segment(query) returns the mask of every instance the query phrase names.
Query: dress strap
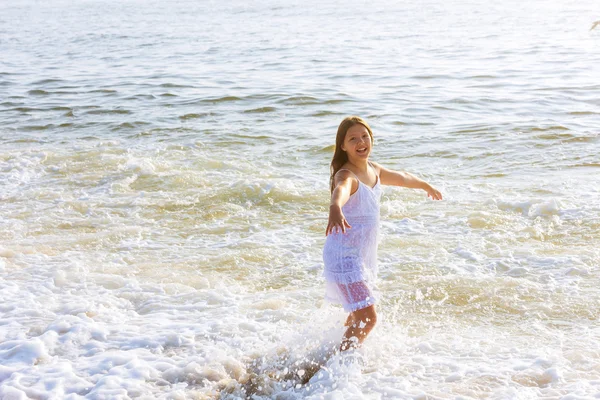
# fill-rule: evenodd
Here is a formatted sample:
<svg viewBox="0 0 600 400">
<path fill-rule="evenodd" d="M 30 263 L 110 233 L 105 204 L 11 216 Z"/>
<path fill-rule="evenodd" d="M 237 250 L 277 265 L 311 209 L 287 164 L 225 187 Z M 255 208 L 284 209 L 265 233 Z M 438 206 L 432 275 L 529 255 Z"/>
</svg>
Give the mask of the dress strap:
<svg viewBox="0 0 600 400">
<path fill-rule="evenodd" d="M 371 167 L 378 179 L 379 181 L 379 173 L 378 175 L 377 171 L 371 162 L 372 161 L 368 161 L 368 165 Z"/>
<path fill-rule="evenodd" d="M 377 172 L 377 171 L 370 161 L 369 160 L 368 164 L 371 168 L 375 174 L 377 179 L 377 182 L 379 182 L 380 178 L 378 173 Z M 348 171 L 353 174 L 356 179 L 360 182 L 360 180 L 356 174 L 352 171 L 348 169 L 344 168 L 337 170 L 336 174 L 341 171 Z"/>
<path fill-rule="evenodd" d="M 353 175 L 357 182 L 357 189 L 355 192 L 351 193 L 351 195 L 357 192 L 360 188 L 362 182 L 361 181 L 356 174 L 352 171 L 348 169 L 344 168 L 339 170 L 338 171 L 338 172 L 344 170 L 344 171 L 348 171 Z"/>
<path fill-rule="evenodd" d="M 352 171 L 348 169 L 344 168 L 340 169 L 336 172 L 336 174 L 340 172 L 341 171 L 348 171 L 353 174 L 356 179 L 358 179 L 358 176 Z"/>
<path fill-rule="evenodd" d="M 341 171 L 348 171 L 352 174 L 353 174 L 359 185 L 359 187 L 362 182 L 364 186 L 365 185 L 358 177 L 354 172 L 348 169 L 344 168 L 342 168 L 336 172 L 336 174 Z M 376 176 L 376 182 L 374 186 L 367 186 L 372 189 L 379 183 L 380 183 L 380 179 L 379 174 L 377 174 L 376 170 L 370 162 L 369 161 L 369 165 L 373 170 Z"/>
</svg>

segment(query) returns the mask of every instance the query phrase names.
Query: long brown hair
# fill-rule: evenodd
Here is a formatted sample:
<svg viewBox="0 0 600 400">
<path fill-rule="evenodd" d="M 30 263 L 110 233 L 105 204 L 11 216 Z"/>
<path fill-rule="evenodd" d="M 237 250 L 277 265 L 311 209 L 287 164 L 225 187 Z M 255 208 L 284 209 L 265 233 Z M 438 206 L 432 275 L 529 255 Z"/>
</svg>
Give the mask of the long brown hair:
<svg viewBox="0 0 600 400">
<path fill-rule="evenodd" d="M 371 142 L 373 145 L 373 134 L 371 129 L 367 122 L 360 117 L 356 116 L 351 116 L 345 118 L 340 124 L 337 131 L 335 149 L 330 168 L 331 175 L 330 176 L 330 189 L 332 193 L 334 189 L 334 178 L 336 174 L 348 160 L 347 153 L 342 148 L 347 131 L 353 126 L 359 124 L 364 126 L 367 130 L 370 136 Z"/>
</svg>

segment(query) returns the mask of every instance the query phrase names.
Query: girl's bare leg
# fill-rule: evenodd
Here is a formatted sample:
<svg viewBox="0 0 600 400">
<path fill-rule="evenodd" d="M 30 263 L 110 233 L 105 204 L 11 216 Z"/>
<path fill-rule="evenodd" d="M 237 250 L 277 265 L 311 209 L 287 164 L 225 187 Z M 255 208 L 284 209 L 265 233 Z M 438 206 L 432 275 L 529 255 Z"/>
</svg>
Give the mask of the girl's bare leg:
<svg viewBox="0 0 600 400">
<path fill-rule="evenodd" d="M 347 329 L 345 333 L 340 347 L 340 351 L 344 351 L 352 348 L 356 348 L 360 346 L 374 327 L 377 321 L 377 316 L 374 304 L 365 308 L 352 312 L 349 316 L 346 322 Z"/>
<path fill-rule="evenodd" d="M 346 327 L 350 327 L 354 322 L 354 317 L 353 313 L 350 313 L 348 316 L 346 321 L 344 325 Z"/>
</svg>

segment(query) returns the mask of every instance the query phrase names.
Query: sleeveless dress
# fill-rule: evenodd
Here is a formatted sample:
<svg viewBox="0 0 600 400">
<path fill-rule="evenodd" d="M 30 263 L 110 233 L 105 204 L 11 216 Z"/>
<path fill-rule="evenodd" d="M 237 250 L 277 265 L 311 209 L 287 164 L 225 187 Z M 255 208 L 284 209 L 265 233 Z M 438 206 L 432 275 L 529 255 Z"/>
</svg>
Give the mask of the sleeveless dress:
<svg viewBox="0 0 600 400">
<path fill-rule="evenodd" d="M 358 181 L 358 189 L 350 197 L 342 209 L 343 214 L 352 228 L 346 230 L 346 234 L 333 232 L 327 236 L 323 252 L 324 270 L 323 275 L 326 281 L 326 288 L 325 299 L 330 302 L 342 305 L 347 312 L 352 312 L 376 304 L 376 295 L 373 285 L 377 275 L 377 249 L 379 238 L 379 226 L 380 200 L 382 192 L 379 175 L 373 188 L 363 183 L 356 177 Z"/>
</svg>

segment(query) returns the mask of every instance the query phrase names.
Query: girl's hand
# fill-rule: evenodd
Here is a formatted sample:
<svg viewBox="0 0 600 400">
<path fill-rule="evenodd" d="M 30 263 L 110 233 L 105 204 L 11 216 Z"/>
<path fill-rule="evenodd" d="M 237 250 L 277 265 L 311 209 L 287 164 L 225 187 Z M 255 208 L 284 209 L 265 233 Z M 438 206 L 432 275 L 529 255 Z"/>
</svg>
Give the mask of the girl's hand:
<svg viewBox="0 0 600 400">
<path fill-rule="evenodd" d="M 330 208 L 329 219 L 326 231 L 326 236 L 332 233 L 339 233 L 341 228 L 342 233 L 346 233 L 346 229 L 352 228 L 345 218 L 340 207 L 335 205 L 331 205 Z"/>
<path fill-rule="evenodd" d="M 426 190 L 428 197 L 430 197 L 434 200 L 442 200 L 442 196 L 441 192 L 434 188 L 430 186 L 429 186 L 424 190 Z"/>
</svg>

